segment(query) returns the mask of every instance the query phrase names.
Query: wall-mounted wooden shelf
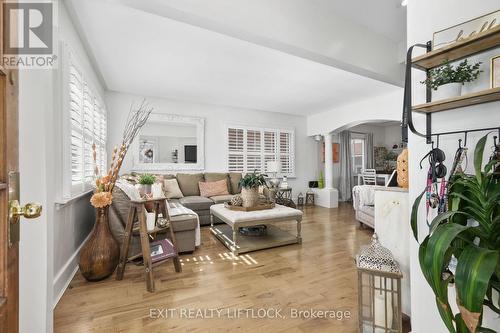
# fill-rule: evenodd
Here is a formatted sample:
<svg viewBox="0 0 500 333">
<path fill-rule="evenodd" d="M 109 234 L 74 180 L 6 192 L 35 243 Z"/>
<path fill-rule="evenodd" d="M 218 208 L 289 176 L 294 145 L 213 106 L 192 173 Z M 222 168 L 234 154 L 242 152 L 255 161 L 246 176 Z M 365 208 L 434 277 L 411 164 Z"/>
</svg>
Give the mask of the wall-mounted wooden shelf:
<svg viewBox="0 0 500 333">
<path fill-rule="evenodd" d="M 423 104 L 417 105 L 412 108 L 414 112 L 428 113 L 432 113 L 437 112 L 479 104 L 491 102 L 500 100 L 500 87 L 477 92 L 468 94 L 452 98 L 445 99 Z"/>
<path fill-rule="evenodd" d="M 500 25 L 496 27 L 478 34 L 474 36 L 455 43 L 427 53 L 421 56 L 416 57 L 412 59 L 412 66 L 424 70 L 425 70 L 440 66 L 445 60 L 454 61 L 470 56 L 477 53 L 483 52 L 489 49 L 497 47 L 500 45 Z"/>
</svg>

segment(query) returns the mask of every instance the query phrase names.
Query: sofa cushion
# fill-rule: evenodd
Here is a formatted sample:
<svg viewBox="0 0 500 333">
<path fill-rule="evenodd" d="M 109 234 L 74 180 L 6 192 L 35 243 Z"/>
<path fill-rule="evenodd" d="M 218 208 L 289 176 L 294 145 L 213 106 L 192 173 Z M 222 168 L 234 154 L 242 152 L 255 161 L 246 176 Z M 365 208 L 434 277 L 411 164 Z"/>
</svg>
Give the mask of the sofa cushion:
<svg viewBox="0 0 500 333">
<path fill-rule="evenodd" d="M 229 175 L 228 173 L 205 173 L 204 176 L 206 182 L 212 182 L 221 180 L 225 179 L 227 181 L 227 185 L 228 193 L 231 193 L 231 185 Z"/>
<path fill-rule="evenodd" d="M 228 202 L 231 200 L 234 195 L 228 194 L 230 195 L 223 195 L 213 196 L 209 198 L 214 201 L 215 204 L 223 203 Z"/>
<path fill-rule="evenodd" d="M 200 195 L 204 197 L 210 197 L 220 195 L 227 195 L 229 194 L 227 186 L 227 179 L 222 179 L 222 180 L 210 182 L 199 182 Z"/>
<path fill-rule="evenodd" d="M 183 194 L 181 191 L 179 187 L 178 182 L 176 179 L 164 179 L 163 182 L 163 190 L 166 198 L 169 199 L 183 198 Z"/>
<path fill-rule="evenodd" d="M 204 181 L 204 176 L 202 173 L 192 174 L 186 174 L 178 173 L 177 176 L 178 183 L 182 192 L 184 196 L 199 196 L 200 194 L 199 187 L 198 183 Z"/>
<path fill-rule="evenodd" d="M 242 174 L 240 173 L 229 173 L 229 176 L 231 189 L 230 193 L 233 194 L 238 194 L 241 192 L 241 188 L 239 184 L 242 177 Z"/>
<path fill-rule="evenodd" d="M 206 210 L 210 209 L 210 207 L 215 203 L 210 199 L 205 197 L 197 196 L 186 196 L 184 197 L 179 199 L 179 203 L 186 207 L 195 211 Z"/>
<path fill-rule="evenodd" d="M 189 214 L 185 214 L 183 215 L 179 215 L 171 217 L 170 218 L 170 219 L 173 229 L 174 232 L 193 230 L 197 227 L 198 221 L 198 217 L 195 215 Z"/>
</svg>

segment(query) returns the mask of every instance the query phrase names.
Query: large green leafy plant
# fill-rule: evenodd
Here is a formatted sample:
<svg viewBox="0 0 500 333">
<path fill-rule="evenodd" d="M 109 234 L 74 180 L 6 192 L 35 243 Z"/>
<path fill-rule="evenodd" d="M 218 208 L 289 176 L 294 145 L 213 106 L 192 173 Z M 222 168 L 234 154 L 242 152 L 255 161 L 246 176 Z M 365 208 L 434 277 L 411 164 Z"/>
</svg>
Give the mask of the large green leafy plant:
<svg viewBox="0 0 500 333">
<path fill-rule="evenodd" d="M 474 153 L 474 161 L 475 175 L 458 174 L 452 179 L 449 195 L 449 210 L 433 219 L 429 233 L 420 245 L 419 252 L 420 267 L 425 278 L 435 294 L 438 311 L 449 332 L 455 333 L 482 332 L 496 332 L 488 328 L 482 326 L 482 320 L 484 305 L 500 315 L 500 301 L 493 299 L 493 290 L 500 291 L 500 179 L 499 174 L 495 169 L 500 162 L 496 154 L 483 168 L 482 164 L 487 135 L 479 140 Z M 412 208 L 411 221 L 414 236 L 418 241 L 417 218 L 420 201 L 425 194 L 425 190 L 416 200 Z M 456 302 L 460 313 L 453 314 L 448 297 L 448 288 L 453 282 L 456 286 Z M 456 269 L 450 269 L 450 261 L 456 262 Z"/>
<path fill-rule="evenodd" d="M 267 186 L 265 178 L 267 175 L 262 174 L 258 174 L 255 170 L 253 173 L 247 173 L 240 181 L 240 186 L 244 188 L 250 189 L 251 188 L 256 188 L 260 186 Z"/>
</svg>

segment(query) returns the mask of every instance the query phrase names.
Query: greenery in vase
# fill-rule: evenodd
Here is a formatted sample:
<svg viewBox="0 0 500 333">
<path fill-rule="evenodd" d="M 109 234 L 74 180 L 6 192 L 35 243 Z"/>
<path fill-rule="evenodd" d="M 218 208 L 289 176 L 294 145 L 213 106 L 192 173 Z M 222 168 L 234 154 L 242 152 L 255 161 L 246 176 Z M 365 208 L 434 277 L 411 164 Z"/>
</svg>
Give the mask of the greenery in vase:
<svg viewBox="0 0 500 333">
<path fill-rule="evenodd" d="M 241 187 L 249 189 L 252 188 L 257 188 L 260 186 L 267 186 L 265 178 L 268 175 L 262 174 L 258 174 L 256 170 L 252 173 L 248 173 L 243 177 L 242 178 L 239 183 Z"/>
<path fill-rule="evenodd" d="M 323 188 L 324 186 L 324 178 L 323 173 L 321 170 L 320 175 L 318 181 L 318 188 Z"/>
<path fill-rule="evenodd" d="M 156 179 L 157 178 L 153 175 L 149 174 L 141 174 L 138 180 L 139 184 L 144 185 L 151 185 L 155 183 Z"/>
<path fill-rule="evenodd" d="M 479 69 L 481 62 L 478 62 L 473 65 L 469 64 L 467 58 L 455 67 L 450 64 L 448 60 L 444 61 L 442 66 L 434 69 L 430 70 L 430 75 L 425 81 L 421 81 L 422 84 L 425 84 L 429 87 L 435 90 L 440 86 L 450 83 L 459 83 L 463 84 L 466 82 L 471 82 L 477 79 L 479 75 L 483 71 Z"/>
<path fill-rule="evenodd" d="M 482 326 L 483 310 L 485 306 L 500 315 L 500 301 L 493 299 L 493 291 L 500 292 L 500 174 L 495 170 L 500 164 L 499 155 L 493 155 L 489 162 L 482 169 L 483 154 L 487 138 L 487 134 L 479 140 L 474 153 L 474 161 L 475 175 L 456 174 L 450 183 L 448 211 L 437 216 L 432 222 L 429 228 L 429 234 L 419 246 L 419 258 L 421 270 L 436 296 L 436 302 L 439 313 L 449 332 L 456 333 L 481 332 L 496 332 L 488 328 Z M 425 191 L 416 200 L 412 207 L 411 222 L 414 235 L 418 242 L 417 218 L 418 207 Z M 451 283 L 455 283 L 456 297 L 459 313 L 453 314 L 448 297 L 448 288 Z M 450 262 L 456 262 L 456 270 L 453 266 Z"/>
</svg>

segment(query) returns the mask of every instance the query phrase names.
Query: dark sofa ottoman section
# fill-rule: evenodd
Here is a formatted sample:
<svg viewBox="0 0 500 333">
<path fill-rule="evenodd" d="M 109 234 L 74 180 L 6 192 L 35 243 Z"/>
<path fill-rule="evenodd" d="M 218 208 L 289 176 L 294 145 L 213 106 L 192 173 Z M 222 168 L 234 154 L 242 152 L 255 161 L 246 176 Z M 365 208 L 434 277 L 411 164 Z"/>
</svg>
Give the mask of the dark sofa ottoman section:
<svg viewBox="0 0 500 333">
<path fill-rule="evenodd" d="M 197 212 L 203 210 L 209 210 L 211 205 L 215 204 L 214 203 L 211 199 L 205 197 L 199 196 L 186 196 L 184 197 L 179 199 L 179 203 L 185 207 Z"/>
<path fill-rule="evenodd" d="M 198 218 L 194 215 L 191 214 L 187 215 L 180 215 L 171 217 L 170 221 L 174 231 L 177 243 L 177 247 L 178 252 L 193 252 L 195 249 L 195 232 L 192 231 L 196 229 L 198 222 Z"/>
<path fill-rule="evenodd" d="M 186 174 L 178 173 L 177 176 L 177 180 L 180 188 L 182 192 L 185 197 L 192 196 L 200 196 L 199 186 L 199 182 L 204 182 L 204 176 L 202 173 L 192 174 Z M 192 209 L 194 208 L 188 207 Z"/>
<path fill-rule="evenodd" d="M 200 226 L 206 226 L 211 224 L 210 209 L 208 209 L 204 210 L 196 211 L 197 215 L 198 214 L 200 222 Z"/>
</svg>

